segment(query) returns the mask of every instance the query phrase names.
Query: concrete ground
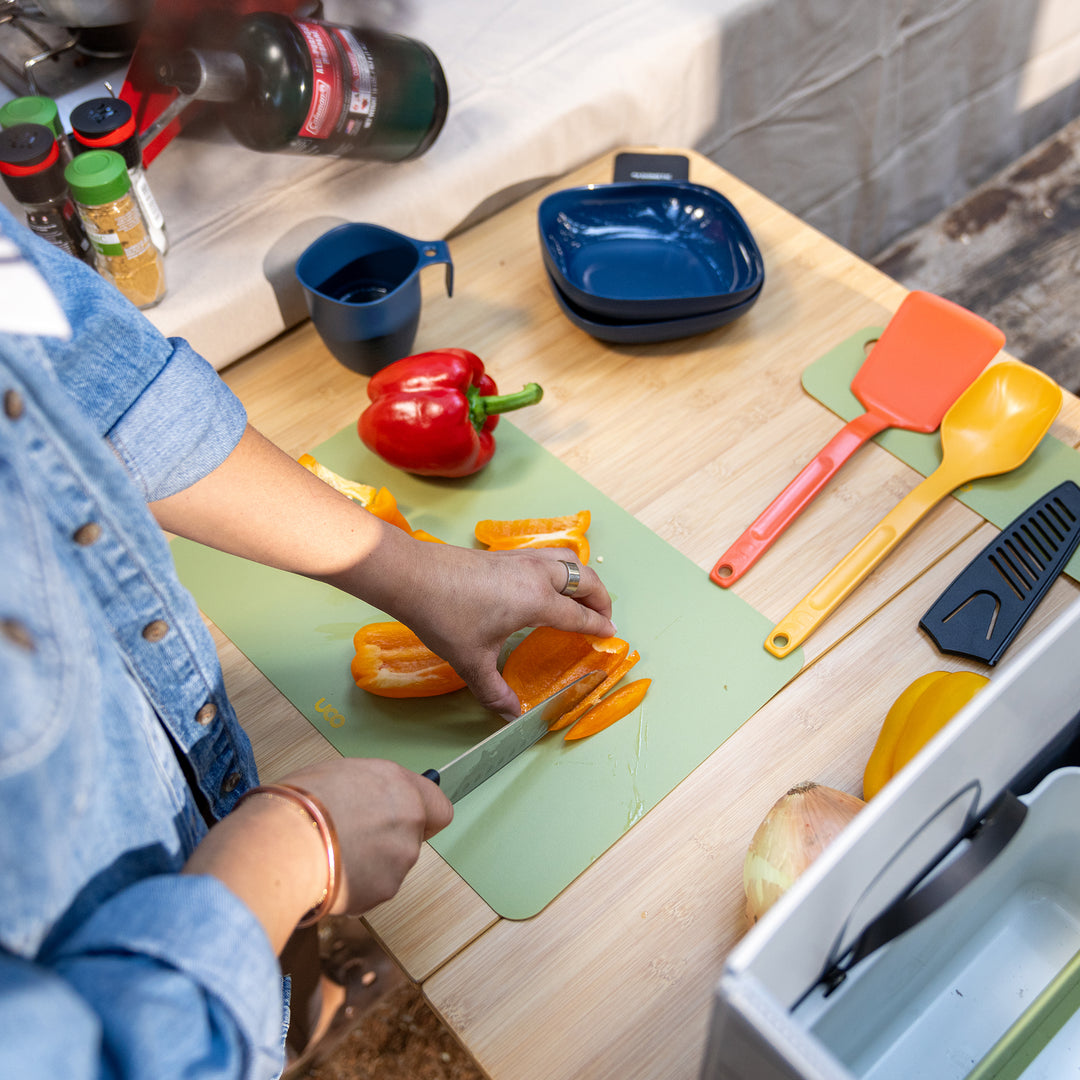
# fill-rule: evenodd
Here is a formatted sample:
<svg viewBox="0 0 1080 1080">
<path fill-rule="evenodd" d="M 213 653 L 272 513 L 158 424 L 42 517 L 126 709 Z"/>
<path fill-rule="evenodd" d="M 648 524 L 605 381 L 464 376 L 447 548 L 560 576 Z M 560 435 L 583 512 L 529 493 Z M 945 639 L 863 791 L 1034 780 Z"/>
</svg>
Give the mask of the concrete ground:
<svg viewBox="0 0 1080 1080">
<path fill-rule="evenodd" d="M 986 318 L 1006 334 L 1006 351 L 1047 373 L 1066 389 L 1080 394 L 1080 117 L 954 205 L 898 240 L 870 261 L 909 288 L 926 290 L 946 297 Z"/>
</svg>

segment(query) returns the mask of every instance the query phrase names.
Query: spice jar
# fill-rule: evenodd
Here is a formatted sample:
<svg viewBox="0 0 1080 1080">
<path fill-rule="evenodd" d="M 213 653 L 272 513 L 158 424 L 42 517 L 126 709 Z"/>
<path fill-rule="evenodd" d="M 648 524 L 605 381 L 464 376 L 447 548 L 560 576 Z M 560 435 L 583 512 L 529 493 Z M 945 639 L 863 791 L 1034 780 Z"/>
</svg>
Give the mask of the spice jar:
<svg viewBox="0 0 1080 1080">
<path fill-rule="evenodd" d="M 43 125 L 34 123 L 21 123 L 4 128 L 0 133 L 0 178 L 23 209 L 30 229 L 53 245 L 92 265 L 94 261 L 93 251 L 67 187 L 58 145 L 50 129 Z"/>
<path fill-rule="evenodd" d="M 72 159 L 70 144 L 61 124 L 57 104 L 53 99 L 38 95 L 17 97 L 0 108 L 0 127 L 7 128 L 24 123 L 40 124 L 48 128 L 56 139 L 60 157 L 64 166 Z"/>
<path fill-rule="evenodd" d="M 92 149 L 110 149 L 120 154 L 124 159 L 131 183 L 132 192 L 139 205 L 150 239 L 163 255 L 168 251 L 168 240 L 164 217 L 151 189 L 146 175 L 132 107 L 125 100 L 109 97 L 101 97 L 82 102 L 71 111 L 72 147 L 76 156 Z"/>
<path fill-rule="evenodd" d="M 93 150 L 78 155 L 66 168 L 65 175 L 88 236 L 95 250 L 95 265 L 101 275 L 113 283 L 137 308 L 148 308 L 159 302 L 165 294 L 164 263 L 160 253 L 151 241 L 138 205 L 132 195 L 131 183 L 123 157 L 111 150 Z"/>
</svg>

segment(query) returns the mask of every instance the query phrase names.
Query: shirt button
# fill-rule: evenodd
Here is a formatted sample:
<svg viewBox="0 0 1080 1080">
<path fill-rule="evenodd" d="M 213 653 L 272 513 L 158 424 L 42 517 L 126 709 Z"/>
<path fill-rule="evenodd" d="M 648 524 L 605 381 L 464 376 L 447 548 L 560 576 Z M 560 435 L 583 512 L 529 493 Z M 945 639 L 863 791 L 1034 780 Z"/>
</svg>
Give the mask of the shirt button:
<svg viewBox="0 0 1080 1080">
<path fill-rule="evenodd" d="M 142 631 L 142 635 L 148 642 L 157 642 L 163 639 L 169 631 L 169 625 L 164 620 L 156 619 L 147 624 Z"/>
<path fill-rule="evenodd" d="M 95 522 L 88 522 L 77 529 L 73 534 L 73 539 L 75 543 L 81 546 L 89 546 L 95 543 L 101 537 L 102 531 L 101 526 Z"/>
<path fill-rule="evenodd" d="M 2 619 L 0 623 L 0 634 L 13 644 L 29 651 L 33 651 L 36 647 L 33 637 L 27 627 L 22 623 L 14 619 Z"/>
<path fill-rule="evenodd" d="M 241 780 L 241 776 L 239 772 L 233 772 L 228 775 L 223 782 L 220 789 L 222 794 L 229 794 L 237 787 Z"/>
<path fill-rule="evenodd" d="M 17 391 L 13 389 L 9 389 L 4 393 L 3 402 L 4 413 L 8 418 L 13 420 L 18 419 L 23 415 L 24 409 L 24 401 L 22 395 Z"/>
<path fill-rule="evenodd" d="M 201 725 L 208 725 L 216 718 L 218 711 L 217 705 L 212 702 L 208 702 L 201 707 L 195 715 L 195 720 Z"/>
</svg>

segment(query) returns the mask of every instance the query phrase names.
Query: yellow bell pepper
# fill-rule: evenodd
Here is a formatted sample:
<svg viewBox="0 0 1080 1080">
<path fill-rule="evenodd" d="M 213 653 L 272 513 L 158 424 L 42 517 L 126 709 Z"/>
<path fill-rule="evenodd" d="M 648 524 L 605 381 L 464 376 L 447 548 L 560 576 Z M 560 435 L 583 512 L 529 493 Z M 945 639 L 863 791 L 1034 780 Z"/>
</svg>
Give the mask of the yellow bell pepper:
<svg viewBox="0 0 1080 1080">
<path fill-rule="evenodd" d="M 863 798 L 868 801 L 906 764 L 989 681 L 986 676 L 966 671 L 951 672 L 937 671 L 923 675 L 910 684 L 896 699 L 888 712 L 864 771 Z"/>
</svg>

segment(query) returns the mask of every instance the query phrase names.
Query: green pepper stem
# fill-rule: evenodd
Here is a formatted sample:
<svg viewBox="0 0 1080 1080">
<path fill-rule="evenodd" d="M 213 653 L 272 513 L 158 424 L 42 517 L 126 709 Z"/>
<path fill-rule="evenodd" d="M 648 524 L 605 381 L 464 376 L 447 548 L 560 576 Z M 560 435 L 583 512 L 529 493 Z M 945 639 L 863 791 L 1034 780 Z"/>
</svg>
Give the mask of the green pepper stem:
<svg viewBox="0 0 1080 1080">
<path fill-rule="evenodd" d="M 542 387 L 535 383 L 529 383 L 519 391 L 512 393 L 483 396 L 473 387 L 468 388 L 467 394 L 470 408 L 470 419 L 479 432 L 489 416 L 519 409 L 539 402 L 543 395 Z"/>
</svg>

